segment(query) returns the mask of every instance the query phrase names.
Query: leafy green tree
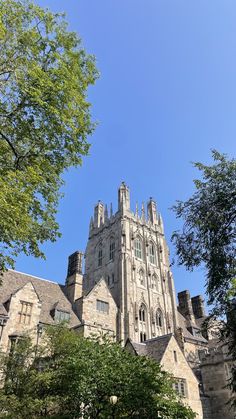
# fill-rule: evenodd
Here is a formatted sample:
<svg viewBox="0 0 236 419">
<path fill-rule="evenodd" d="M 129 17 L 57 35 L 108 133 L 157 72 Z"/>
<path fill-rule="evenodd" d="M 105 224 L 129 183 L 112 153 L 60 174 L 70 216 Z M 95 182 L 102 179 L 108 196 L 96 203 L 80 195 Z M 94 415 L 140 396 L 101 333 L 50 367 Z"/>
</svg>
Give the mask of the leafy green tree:
<svg viewBox="0 0 236 419">
<path fill-rule="evenodd" d="M 0 270 L 8 266 L 14 267 L 14 258 L 21 252 L 39 257 L 44 257 L 39 245 L 47 240 L 55 241 L 59 234 L 55 216 L 62 183 L 61 174 L 70 167 L 80 165 L 83 157 L 88 154 L 89 148 L 87 137 L 93 132 L 94 126 L 91 120 L 90 105 L 86 97 L 88 87 L 94 83 L 98 75 L 93 57 L 86 53 L 77 34 L 67 30 L 67 25 L 63 16 L 43 9 L 28 0 L 0 0 L 0 221 Z"/>
<path fill-rule="evenodd" d="M 223 319 L 227 317 L 228 321 L 222 330 L 223 336 L 227 335 L 233 357 L 236 361 L 236 350 L 235 317 L 232 313 L 236 312 L 236 308 L 233 304 L 233 299 L 236 295 L 235 279 L 236 275 L 236 197 L 236 159 L 230 159 L 214 150 L 212 154 L 214 161 L 214 165 L 208 166 L 198 163 L 194 164 L 201 172 L 202 178 L 194 181 L 196 189 L 192 197 L 185 202 L 177 201 L 174 210 L 178 218 L 182 218 L 184 222 L 182 231 L 175 231 L 172 236 L 177 252 L 180 264 L 191 270 L 195 267 L 204 266 L 206 274 L 206 291 L 213 308 L 211 312 L 211 316 L 219 316 Z M 233 386 L 236 390 L 236 371 Z"/>
<path fill-rule="evenodd" d="M 5 386 L 0 393 L 1 417 L 20 419 L 27 417 L 36 418 L 44 416 L 60 419 L 89 418 L 152 418 L 159 417 L 173 419 L 191 419 L 196 416 L 191 410 L 183 404 L 174 391 L 172 385 L 172 380 L 168 374 L 164 372 L 158 364 L 150 359 L 132 355 L 118 344 L 112 343 L 105 339 L 101 342 L 85 339 L 64 327 L 57 327 L 49 330 L 42 349 L 38 348 L 37 357 L 34 356 L 35 352 L 29 341 L 16 345 L 15 350 L 4 360 L 6 378 Z M 111 396 L 117 396 L 117 405 L 112 405 L 110 401 Z M 19 357 L 23 361 L 18 363 Z"/>
</svg>

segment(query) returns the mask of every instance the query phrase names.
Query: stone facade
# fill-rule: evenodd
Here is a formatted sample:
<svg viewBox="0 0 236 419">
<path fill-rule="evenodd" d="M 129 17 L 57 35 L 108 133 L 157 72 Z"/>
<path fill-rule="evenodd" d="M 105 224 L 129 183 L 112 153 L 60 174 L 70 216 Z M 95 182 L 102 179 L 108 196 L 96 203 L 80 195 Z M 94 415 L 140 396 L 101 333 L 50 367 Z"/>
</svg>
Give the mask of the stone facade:
<svg viewBox="0 0 236 419">
<path fill-rule="evenodd" d="M 43 327 L 48 324 L 56 324 L 62 320 L 67 320 L 70 327 L 86 337 L 93 335 L 107 334 L 138 354 L 150 356 L 162 363 L 163 367 L 174 375 L 177 381 L 176 389 L 183 393 L 184 399 L 198 415 L 198 419 L 232 419 L 234 416 L 225 403 L 230 397 L 230 391 L 225 389 L 227 370 L 229 374 L 230 362 L 224 354 L 208 352 L 210 347 L 219 346 L 213 338 L 216 334 L 216 326 L 206 335 L 202 335 L 201 326 L 205 318 L 204 302 L 201 296 L 190 297 L 189 291 L 179 292 L 177 307 L 174 283 L 169 262 L 169 253 L 165 238 L 162 219 L 157 210 L 155 201 L 150 197 L 146 210 L 143 203 L 139 212 L 137 204 L 135 212 L 131 211 L 129 188 L 122 182 L 118 192 L 118 211 L 113 215 L 112 206 L 109 214 L 106 206 L 99 201 L 90 222 L 88 242 L 85 253 L 85 274 L 82 269 L 83 253 L 78 251 L 69 256 L 67 276 L 65 286 L 18 272 L 9 271 L 3 275 L 3 283 L 0 289 L 0 350 L 8 351 L 12 340 L 16 340 L 25 332 L 31 335 L 36 344 L 41 338 Z"/>
</svg>

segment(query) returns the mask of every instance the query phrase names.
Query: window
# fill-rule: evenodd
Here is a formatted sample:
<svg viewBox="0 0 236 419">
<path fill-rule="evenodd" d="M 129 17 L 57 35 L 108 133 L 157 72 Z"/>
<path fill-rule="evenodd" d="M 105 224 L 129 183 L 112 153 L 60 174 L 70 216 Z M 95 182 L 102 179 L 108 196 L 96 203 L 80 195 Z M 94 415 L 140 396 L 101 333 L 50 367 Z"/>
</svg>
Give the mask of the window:
<svg viewBox="0 0 236 419">
<path fill-rule="evenodd" d="M 106 302 L 99 300 L 97 300 L 97 311 L 98 311 L 108 314 L 109 312 L 109 304 Z"/>
<path fill-rule="evenodd" d="M 144 271 L 141 269 L 139 272 L 139 279 L 140 285 L 145 286 L 145 282 Z"/>
<path fill-rule="evenodd" d="M 98 267 L 101 267 L 102 265 L 102 256 L 103 258 L 102 244 L 100 244 L 98 250 Z"/>
<path fill-rule="evenodd" d="M 68 322 L 70 319 L 70 314 L 71 313 L 60 310 L 57 310 L 56 308 L 54 316 L 54 320 L 59 323 L 62 322 Z"/>
<path fill-rule="evenodd" d="M 115 247 L 115 243 L 113 237 L 111 240 L 110 238 L 110 242 L 109 255 L 109 260 L 112 261 L 114 260 Z"/>
<path fill-rule="evenodd" d="M 173 387 L 178 394 L 184 397 L 188 396 L 187 395 L 187 388 L 186 381 L 185 379 L 181 379 L 177 378 L 174 380 L 176 380 L 174 384 L 173 383 Z"/>
<path fill-rule="evenodd" d="M 136 257 L 140 259 L 142 259 L 142 247 L 141 240 L 138 238 L 136 238 L 134 244 L 135 257 Z"/>
<path fill-rule="evenodd" d="M 146 333 L 142 332 L 140 332 L 140 342 L 144 342 L 146 339 Z"/>
<path fill-rule="evenodd" d="M 157 326 L 161 328 L 163 325 L 163 318 L 162 313 L 160 309 L 158 309 L 156 315 L 156 320 Z"/>
<path fill-rule="evenodd" d="M 19 313 L 19 323 L 29 325 L 30 323 L 31 318 L 32 306 L 34 304 L 27 302 L 21 301 L 21 305 Z"/>
<path fill-rule="evenodd" d="M 110 285 L 110 276 L 108 274 L 107 279 L 107 283 L 109 287 Z"/>
<path fill-rule="evenodd" d="M 177 360 L 177 353 L 178 352 L 174 351 L 173 350 L 174 360 L 177 364 L 178 361 Z"/>
<path fill-rule="evenodd" d="M 146 320 L 146 313 L 145 306 L 142 304 L 139 310 L 139 319 L 140 321 L 145 322 Z"/>
<path fill-rule="evenodd" d="M 150 242 L 149 249 L 149 260 L 151 264 L 155 264 L 155 249 L 153 244 L 151 243 Z"/>
</svg>

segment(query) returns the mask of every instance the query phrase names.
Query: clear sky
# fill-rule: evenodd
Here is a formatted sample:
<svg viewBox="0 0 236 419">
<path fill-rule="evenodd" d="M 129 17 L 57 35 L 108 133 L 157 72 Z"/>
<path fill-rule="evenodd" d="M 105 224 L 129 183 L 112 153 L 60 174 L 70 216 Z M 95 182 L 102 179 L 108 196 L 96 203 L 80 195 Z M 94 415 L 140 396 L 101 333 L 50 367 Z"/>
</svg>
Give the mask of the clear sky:
<svg viewBox="0 0 236 419">
<path fill-rule="evenodd" d="M 153 196 L 163 217 L 167 239 L 173 257 L 174 250 L 170 242 L 171 233 L 179 226 L 170 208 L 177 199 L 187 199 L 193 192 L 193 178 L 197 176 L 197 171 L 191 165 L 192 161 L 211 162 L 210 148 L 214 148 L 231 156 L 235 155 L 236 117 L 236 5 L 235 0 L 64 0 L 38 0 L 37 3 L 54 11 L 66 11 L 70 29 L 79 32 L 87 51 L 95 55 L 101 76 L 96 85 L 89 90 L 89 98 L 93 106 L 92 111 L 94 120 L 99 124 L 94 134 L 89 140 L 92 144 L 89 157 L 85 158 L 83 166 L 66 174 L 65 195 L 59 206 L 58 219 L 61 227 L 62 237 L 57 243 L 44 246 L 47 262 L 24 257 L 19 258 L 16 266 L 18 270 L 61 282 L 65 280 L 68 255 L 77 250 L 85 249 L 88 233 L 88 227 L 93 208 L 98 199 L 117 206 L 117 189 L 123 179 L 130 186 L 132 206 L 135 207 L 135 201 L 142 202 Z M 177 291 L 189 289 L 193 295 L 203 292 L 204 280 L 204 270 L 189 273 L 175 266 L 173 270 Z"/>
</svg>

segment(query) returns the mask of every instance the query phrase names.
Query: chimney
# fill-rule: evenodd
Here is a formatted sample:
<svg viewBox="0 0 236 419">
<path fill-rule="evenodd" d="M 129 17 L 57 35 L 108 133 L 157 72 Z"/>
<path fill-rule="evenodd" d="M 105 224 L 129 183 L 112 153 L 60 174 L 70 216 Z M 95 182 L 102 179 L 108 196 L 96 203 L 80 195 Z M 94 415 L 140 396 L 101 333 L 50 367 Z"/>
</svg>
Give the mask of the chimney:
<svg viewBox="0 0 236 419">
<path fill-rule="evenodd" d="M 193 311 L 194 315 L 196 319 L 200 318 L 205 317 L 204 298 L 200 295 L 197 296 L 191 298 L 191 299 Z"/>
<path fill-rule="evenodd" d="M 76 299 L 80 298 L 82 296 L 83 288 L 83 280 L 82 269 L 83 253 L 81 252 L 77 251 L 68 257 L 68 266 L 66 282 L 65 286 L 66 292 L 66 294 L 68 298 L 72 304 L 74 303 Z"/>
<path fill-rule="evenodd" d="M 189 291 L 187 290 L 183 291 L 178 293 L 179 309 L 180 313 L 189 320 L 192 320 L 193 318 L 193 312 L 191 300 Z"/>
</svg>

